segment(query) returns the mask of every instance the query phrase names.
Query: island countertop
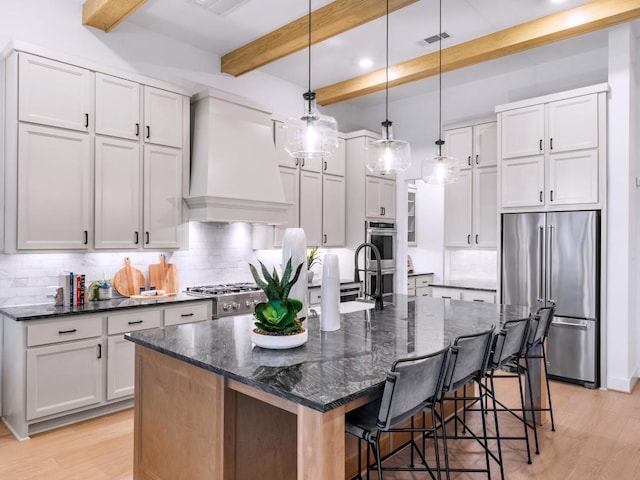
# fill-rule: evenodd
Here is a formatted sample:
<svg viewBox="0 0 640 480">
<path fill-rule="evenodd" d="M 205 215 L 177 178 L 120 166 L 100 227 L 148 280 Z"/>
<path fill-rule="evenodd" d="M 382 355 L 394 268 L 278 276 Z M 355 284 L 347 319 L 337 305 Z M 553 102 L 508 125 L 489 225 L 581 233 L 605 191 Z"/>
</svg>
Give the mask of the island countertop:
<svg viewBox="0 0 640 480">
<path fill-rule="evenodd" d="M 505 321 L 527 317 L 530 313 L 527 307 L 499 305 L 396 295 L 392 306 L 387 306 L 381 311 L 367 310 L 341 314 L 341 329 L 330 332 L 320 331 L 319 318 L 308 318 L 304 324 L 309 332 L 307 344 L 288 350 L 267 350 L 253 345 L 250 339 L 250 332 L 253 327 L 253 316 L 246 315 L 130 333 L 126 337 L 135 343 L 182 361 L 321 412 L 328 411 L 374 391 L 381 387 L 393 362 L 400 358 L 427 354 L 445 347 L 457 336 L 474 333 L 497 327 Z"/>
</svg>

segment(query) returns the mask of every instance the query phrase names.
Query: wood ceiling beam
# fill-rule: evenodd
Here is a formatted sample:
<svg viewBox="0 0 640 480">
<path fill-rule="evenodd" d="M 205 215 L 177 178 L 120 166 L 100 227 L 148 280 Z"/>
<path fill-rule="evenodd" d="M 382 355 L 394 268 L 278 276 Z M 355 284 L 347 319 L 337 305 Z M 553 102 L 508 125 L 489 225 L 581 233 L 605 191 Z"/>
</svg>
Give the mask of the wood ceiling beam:
<svg viewBox="0 0 640 480">
<path fill-rule="evenodd" d="M 258 39 L 222 56 L 221 61 L 221 72 L 237 76 L 258 68 L 278 59 L 308 47 L 309 40 L 308 29 L 308 16 L 306 15 Z M 312 30 L 311 35 L 311 43 L 315 44 L 378 18 L 386 15 L 386 0 L 336 0 L 312 12 L 311 19 Z M 389 0 L 389 12 L 394 11 L 414 3 L 419 0 Z"/>
<path fill-rule="evenodd" d="M 82 6 L 83 17 L 82 21 L 83 25 L 93 26 L 106 32 L 110 31 L 132 13 L 148 0 L 86 0 Z"/>
<path fill-rule="evenodd" d="M 442 50 L 442 72 L 447 72 L 509 55 L 640 18 L 640 0 L 595 0 L 578 7 L 546 16 L 447 48 Z M 351 99 L 385 89 L 385 68 L 374 72 L 316 89 L 317 103 L 321 105 L 327 105 Z M 439 54 L 437 51 L 389 67 L 389 88 L 437 75 L 439 70 Z"/>
</svg>

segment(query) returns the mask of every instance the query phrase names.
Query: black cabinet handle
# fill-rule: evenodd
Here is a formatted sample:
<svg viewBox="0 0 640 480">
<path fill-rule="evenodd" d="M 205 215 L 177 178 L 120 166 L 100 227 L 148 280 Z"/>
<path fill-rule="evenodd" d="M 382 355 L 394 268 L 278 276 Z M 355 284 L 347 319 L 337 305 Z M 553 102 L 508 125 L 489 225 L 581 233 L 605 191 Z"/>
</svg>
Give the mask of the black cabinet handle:
<svg viewBox="0 0 640 480">
<path fill-rule="evenodd" d="M 301 160 L 301 166 L 304 167 L 305 165 L 305 160 L 303 157 Z"/>
<path fill-rule="evenodd" d="M 543 141 L 541 138 L 539 141 L 539 150 L 542 151 L 543 151 Z"/>
<path fill-rule="evenodd" d="M 132 325 L 141 324 L 143 323 L 143 320 L 140 320 L 136 321 L 130 321 L 129 320 L 128 325 Z"/>
<path fill-rule="evenodd" d="M 553 147 L 553 138 L 550 138 L 550 148 L 552 151 Z"/>
<path fill-rule="evenodd" d="M 140 127 L 139 123 L 136 123 L 135 126 L 135 136 L 139 136 L 140 130 L 139 132 L 139 127 Z"/>
<path fill-rule="evenodd" d="M 468 236 L 467 241 L 468 239 L 468 244 L 471 244 L 471 234 L 468 234 Z"/>
<path fill-rule="evenodd" d="M 102 356 L 102 348 L 101 344 L 98 344 L 98 354 L 97 358 L 100 359 Z"/>
<path fill-rule="evenodd" d="M 475 160 L 476 165 L 479 165 L 479 155 L 476 155 Z"/>
<path fill-rule="evenodd" d="M 322 162 L 324 163 L 324 168 L 323 168 L 325 172 L 327 169 L 327 161 Z"/>
<path fill-rule="evenodd" d="M 541 204 L 543 201 L 543 191 L 540 191 L 539 194 L 539 200 Z"/>
<path fill-rule="evenodd" d="M 89 126 L 89 114 L 87 113 L 85 113 L 85 128 L 88 128 Z"/>
<path fill-rule="evenodd" d="M 476 246 L 479 242 L 479 234 L 476 234 L 475 236 L 475 240 Z"/>
<path fill-rule="evenodd" d="M 468 159 L 468 166 L 471 166 L 471 157 L 469 154 Z"/>
<path fill-rule="evenodd" d="M 186 314 L 181 314 L 181 317 L 189 317 L 194 316 L 194 313 L 190 313 Z"/>
<path fill-rule="evenodd" d="M 298 166 L 299 164 L 299 159 L 297 158 L 295 158 L 295 166 Z"/>
<path fill-rule="evenodd" d="M 443 296 L 440 298 L 445 299 L 450 299 L 453 297 L 449 296 Z"/>
<path fill-rule="evenodd" d="M 149 232 L 145 232 L 145 244 L 149 244 L 150 242 Z"/>
<path fill-rule="evenodd" d="M 88 231 L 86 230 L 84 230 L 84 244 L 87 245 L 88 243 Z"/>
<path fill-rule="evenodd" d="M 481 299 L 473 299 L 474 302 L 484 303 L 485 301 Z"/>
<path fill-rule="evenodd" d="M 553 190 L 550 190 L 550 201 L 553 202 Z"/>
<path fill-rule="evenodd" d="M 139 243 L 139 235 L 138 231 L 135 231 L 134 234 L 134 242 L 137 246 Z"/>
<path fill-rule="evenodd" d="M 327 241 L 327 234 L 323 234 L 323 241 L 326 245 Z"/>
<path fill-rule="evenodd" d="M 386 207 L 382 207 L 382 215 L 386 215 Z"/>
<path fill-rule="evenodd" d="M 146 138 L 149 139 L 150 137 L 150 126 L 147 125 L 146 128 Z"/>
<path fill-rule="evenodd" d="M 65 330 L 61 330 L 57 332 L 62 335 L 63 334 L 69 334 L 74 333 L 78 330 L 74 328 L 74 329 Z"/>
</svg>

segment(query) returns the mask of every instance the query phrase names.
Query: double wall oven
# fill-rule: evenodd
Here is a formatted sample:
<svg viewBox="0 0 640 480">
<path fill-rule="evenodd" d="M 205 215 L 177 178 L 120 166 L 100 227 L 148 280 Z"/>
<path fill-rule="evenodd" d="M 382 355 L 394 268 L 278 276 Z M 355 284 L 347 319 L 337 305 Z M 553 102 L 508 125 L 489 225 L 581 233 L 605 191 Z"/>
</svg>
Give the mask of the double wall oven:
<svg viewBox="0 0 640 480">
<path fill-rule="evenodd" d="M 372 221 L 365 221 L 365 241 L 376 246 L 380 253 L 381 259 L 382 278 L 381 282 L 383 297 L 389 297 L 394 293 L 394 288 L 396 269 L 396 223 Z M 365 287 L 366 291 L 371 293 L 375 292 L 377 287 L 376 272 L 376 262 L 371 249 L 366 249 L 366 262 Z"/>
</svg>

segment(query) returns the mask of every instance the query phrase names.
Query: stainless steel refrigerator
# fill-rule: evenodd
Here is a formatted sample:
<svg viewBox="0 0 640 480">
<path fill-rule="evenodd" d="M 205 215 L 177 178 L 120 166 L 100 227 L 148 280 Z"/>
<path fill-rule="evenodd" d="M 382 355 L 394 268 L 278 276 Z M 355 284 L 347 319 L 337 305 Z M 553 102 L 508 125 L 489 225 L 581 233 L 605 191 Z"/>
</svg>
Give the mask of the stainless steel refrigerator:
<svg viewBox="0 0 640 480">
<path fill-rule="evenodd" d="M 502 303 L 528 305 L 533 311 L 542 306 L 555 305 L 555 316 L 550 329 L 546 350 L 549 375 L 553 378 L 582 384 L 591 388 L 599 387 L 600 229 L 600 211 L 563 212 L 502 214 L 501 283 Z"/>
</svg>

